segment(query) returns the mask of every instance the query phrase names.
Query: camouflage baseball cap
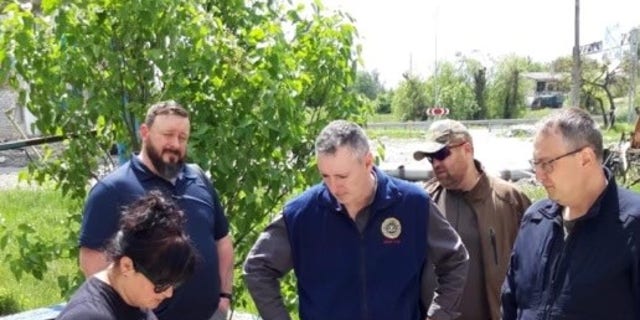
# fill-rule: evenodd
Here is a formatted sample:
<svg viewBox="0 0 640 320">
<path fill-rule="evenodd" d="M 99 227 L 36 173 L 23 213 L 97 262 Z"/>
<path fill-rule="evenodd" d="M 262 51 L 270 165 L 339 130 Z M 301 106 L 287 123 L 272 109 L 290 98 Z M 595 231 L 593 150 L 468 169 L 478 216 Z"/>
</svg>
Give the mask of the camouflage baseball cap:
<svg viewBox="0 0 640 320">
<path fill-rule="evenodd" d="M 426 135 L 426 140 L 420 148 L 420 149 L 414 152 L 414 159 L 418 161 L 423 159 L 429 155 L 438 152 L 446 146 L 458 142 L 467 141 L 471 142 L 471 136 L 467 128 L 463 124 L 458 121 L 447 119 L 434 121 L 429 128 Z"/>
</svg>

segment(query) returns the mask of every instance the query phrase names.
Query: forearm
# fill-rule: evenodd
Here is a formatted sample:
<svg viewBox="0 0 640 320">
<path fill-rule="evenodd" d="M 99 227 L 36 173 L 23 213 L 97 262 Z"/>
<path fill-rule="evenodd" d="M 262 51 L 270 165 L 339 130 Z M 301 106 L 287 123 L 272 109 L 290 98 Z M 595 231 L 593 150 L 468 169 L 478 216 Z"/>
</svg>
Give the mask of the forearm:
<svg viewBox="0 0 640 320">
<path fill-rule="evenodd" d="M 247 256 L 243 269 L 244 279 L 248 289 L 262 318 L 266 320 L 289 320 L 290 316 L 284 304 L 280 289 L 280 279 L 293 268 L 292 260 L 286 227 L 281 216 L 280 218 L 270 224 L 266 229 L 259 237 Z"/>
<path fill-rule="evenodd" d="M 233 287 L 233 279 L 234 257 L 234 253 L 232 240 L 229 234 L 216 242 L 216 246 L 218 254 L 219 264 L 219 273 L 221 284 L 220 291 L 224 293 L 232 293 Z"/>
<path fill-rule="evenodd" d="M 245 270 L 244 279 L 250 294 L 258 310 L 261 317 L 265 320 L 290 320 L 291 318 L 284 304 L 283 298 L 281 294 L 279 280 L 269 275 L 265 276 L 261 275 L 260 272 L 251 271 L 251 266 L 248 271 L 245 265 Z"/>
<path fill-rule="evenodd" d="M 432 203 L 429 222 L 429 235 L 428 239 L 429 249 L 429 256 L 433 261 L 435 268 L 435 275 L 437 279 L 437 287 L 435 291 L 435 296 L 429 310 L 428 314 L 431 319 L 453 319 L 458 315 L 457 308 L 465 285 L 468 268 L 468 253 L 459 236 L 436 207 Z"/>
</svg>

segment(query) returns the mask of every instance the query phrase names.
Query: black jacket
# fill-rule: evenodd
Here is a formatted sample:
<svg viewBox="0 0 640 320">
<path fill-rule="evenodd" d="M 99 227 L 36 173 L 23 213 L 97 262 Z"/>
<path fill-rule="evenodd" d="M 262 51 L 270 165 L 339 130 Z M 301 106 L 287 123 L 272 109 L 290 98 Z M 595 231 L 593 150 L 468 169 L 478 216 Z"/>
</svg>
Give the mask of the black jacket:
<svg viewBox="0 0 640 320">
<path fill-rule="evenodd" d="M 618 187 L 609 173 L 608 185 L 600 197 L 583 217 L 576 220 L 572 230 L 565 241 L 561 217 L 562 207 L 548 199 L 542 200 L 531 206 L 525 214 L 512 254 L 508 274 L 502 289 L 502 311 L 504 320 L 521 319 L 640 319 L 640 266 L 638 261 L 640 244 L 640 195 Z"/>
</svg>

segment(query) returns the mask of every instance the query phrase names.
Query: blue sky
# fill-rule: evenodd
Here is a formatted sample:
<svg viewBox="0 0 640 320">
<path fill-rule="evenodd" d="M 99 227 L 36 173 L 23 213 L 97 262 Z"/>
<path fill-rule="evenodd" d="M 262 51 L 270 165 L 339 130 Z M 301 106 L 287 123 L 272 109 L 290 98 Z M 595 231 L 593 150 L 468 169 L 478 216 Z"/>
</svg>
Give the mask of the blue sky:
<svg viewBox="0 0 640 320">
<path fill-rule="evenodd" d="M 327 9 L 336 9 L 348 12 L 355 20 L 361 39 L 365 68 L 369 70 L 376 69 L 387 87 L 395 86 L 400 80 L 402 73 L 411 68 L 414 73 L 426 78 L 431 75 L 436 57 L 436 38 L 438 60 L 455 60 L 457 53 L 481 60 L 495 59 L 511 53 L 530 57 L 536 61 L 547 62 L 559 56 L 571 54 L 574 30 L 574 0 L 566 0 L 375 0 L 322 0 Z M 640 0 L 581 0 L 581 28 L 580 43 L 584 44 L 605 39 L 608 30 L 611 37 L 615 38 L 628 31 L 634 26 L 640 26 Z"/>
</svg>

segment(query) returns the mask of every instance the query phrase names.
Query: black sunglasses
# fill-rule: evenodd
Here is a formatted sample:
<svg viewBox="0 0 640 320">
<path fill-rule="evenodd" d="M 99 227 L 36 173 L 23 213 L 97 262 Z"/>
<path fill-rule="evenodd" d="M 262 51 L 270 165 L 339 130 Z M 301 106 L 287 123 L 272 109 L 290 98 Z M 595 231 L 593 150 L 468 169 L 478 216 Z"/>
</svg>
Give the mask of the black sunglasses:
<svg viewBox="0 0 640 320">
<path fill-rule="evenodd" d="M 145 276 L 154 286 L 154 292 L 158 294 L 164 292 L 171 287 L 176 288 L 180 286 L 182 282 L 174 282 L 163 280 L 157 279 L 153 276 L 144 268 L 138 264 L 134 262 L 134 266 L 135 270 Z"/>
<path fill-rule="evenodd" d="M 455 145 L 448 145 L 444 147 L 438 151 L 434 153 L 427 154 L 425 155 L 429 162 L 433 162 L 435 160 L 442 161 L 449 157 L 451 154 L 451 149 L 453 149 L 461 146 L 467 143 L 466 141 Z"/>
</svg>

